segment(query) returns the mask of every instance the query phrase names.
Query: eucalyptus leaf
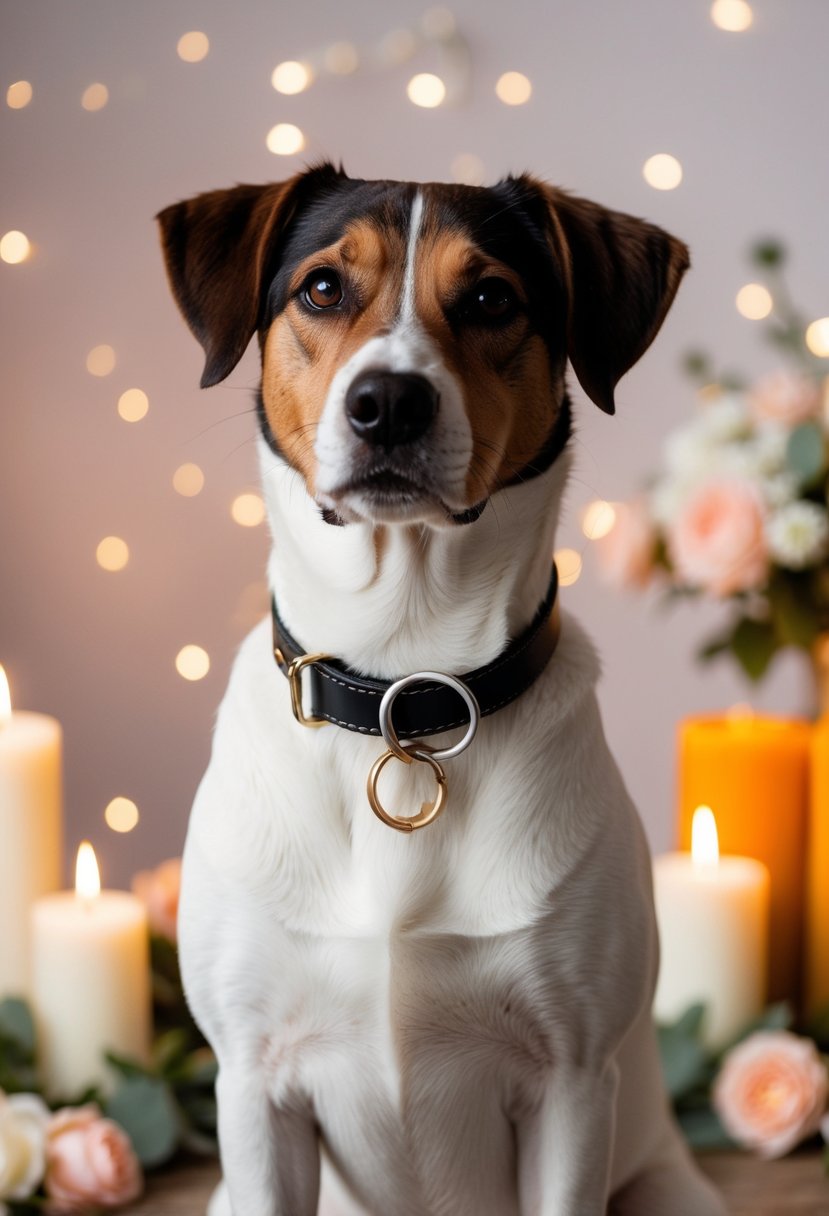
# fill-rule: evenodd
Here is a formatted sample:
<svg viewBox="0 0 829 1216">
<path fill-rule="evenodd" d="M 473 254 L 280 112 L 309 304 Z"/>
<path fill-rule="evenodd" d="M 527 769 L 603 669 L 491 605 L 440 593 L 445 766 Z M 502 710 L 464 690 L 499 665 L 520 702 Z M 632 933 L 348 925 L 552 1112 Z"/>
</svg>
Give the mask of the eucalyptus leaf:
<svg viewBox="0 0 829 1216">
<path fill-rule="evenodd" d="M 674 1024 L 657 1026 L 658 1041 L 666 1090 L 673 1101 L 678 1100 L 706 1079 L 708 1065 L 707 1055 L 700 1041 L 700 1031 L 706 1008 L 698 1003 L 686 1010 Z"/>
<path fill-rule="evenodd" d="M 7 998 L 0 1002 L 0 1043 L 13 1047 L 24 1059 L 33 1060 L 36 1052 L 36 1034 L 33 1016 L 26 1001 L 16 998 Z"/>
<path fill-rule="evenodd" d="M 750 259 L 755 265 L 766 267 L 777 267 L 783 264 L 786 258 L 786 249 L 776 238 L 767 238 L 755 242 L 750 248 Z"/>
<path fill-rule="evenodd" d="M 779 645 L 772 622 L 745 617 L 738 622 L 731 639 L 731 650 L 747 675 L 753 680 L 759 680 L 765 673 Z"/>
<path fill-rule="evenodd" d="M 179 1028 L 170 1030 L 159 1036 L 153 1044 L 153 1061 L 155 1069 L 161 1076 L 168 1076 L 177 1072 L 181 1067 L 187 1055 L 189 1042 L 189 1036 L 187 1030 Z"/>
<path fill-rule="evenodd" d="M 821 631 L 822 623 L 811 586 L 809 575 L 779 572 L 772 578 L 769 588 L 769 600 L 775 632 L 781 644 L 797 646 L 809 650 Z"/>
<path fill-rule="evenodd" d="M 826 469 L 826 446 L 822 429 L 814 422 L 805 422 L 793 429 L 789 436 L 786 451 L 786 461 L 790 469 L 798 476 L 802 485 L 807 487 L 813 485 Z"/>
<path fill-rule="evenodd" d="M 140 1162 L 147 1168 L 157 1167 L 170 1160 L 176 1152 L 181 1137 L 181 1123 L 173 1097 L 166 1082 L 150 1077 L 133 1077 L 124 1081 L 107 1105 L 106 1113 L 122 1127 L 129 1137 Z"/>
<path fill-rule="evenodd" d="M 120 1076 L 126 1079 L 151 1075 L 147 1067 L 140 1061 L 111 1052 L 105 1052 L 105 1059 L 112 1069 Z"/>
<path fill-rule="evenodd" d="M 699 1150 L 724 1149 L 734 1147 L 734 1143 L 724 1130 L 715 1112 L 709 1108 L 695 1110 L 679 1111 L 677 1117 L 685 1137 L 692 1149 Z"/>
</svg>

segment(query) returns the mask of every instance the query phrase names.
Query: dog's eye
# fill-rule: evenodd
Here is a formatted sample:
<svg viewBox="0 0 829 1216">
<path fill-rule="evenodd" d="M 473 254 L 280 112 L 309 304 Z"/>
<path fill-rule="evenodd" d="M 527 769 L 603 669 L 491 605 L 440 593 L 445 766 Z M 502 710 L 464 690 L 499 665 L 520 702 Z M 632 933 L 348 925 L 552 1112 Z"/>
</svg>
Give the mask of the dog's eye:
<svg viewBox="0 0 829 1216">
<path fill-rule="evenodd" d="M 471 292 L 469 299 L 471 319 L 494 321 L 506 320 L 514 311 L 517 301 L 515 292 L 509 283 L 497 277 L 492 277 L 480 281 Z"/>
<path fill-rule="evenodd" d="M 339 304 L 343 298 L 343 290 L 341 282 L 338 276 L 335 272 L 327 270 L 314 271 L 307 280 L 303 292 L 304 299 L 310 306 L 316 309 L 325 309 Z"/>
</svg>

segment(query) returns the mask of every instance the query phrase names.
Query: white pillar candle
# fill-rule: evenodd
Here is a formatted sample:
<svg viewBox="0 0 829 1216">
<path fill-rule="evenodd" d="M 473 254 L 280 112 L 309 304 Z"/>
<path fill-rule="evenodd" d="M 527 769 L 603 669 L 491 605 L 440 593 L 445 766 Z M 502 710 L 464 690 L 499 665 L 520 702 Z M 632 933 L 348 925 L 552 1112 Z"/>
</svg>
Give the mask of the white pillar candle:
<svg viewBox="0 0 829 1216">
<path fill-rule="evenodd" d="M 53 717 L 29 712 L 12 711 L 6 674 L 0 665 L 0 996 L 30 996 L 30 913 L 36 898 L 60 888 L 62 849 L 61 726 Z"/>
<path fill-rule="evenodd" d="M 146 1062 L 149 1054 L 151 1016 L 148 924 L 144 905 L 129 892 L 101 891 L 92 845 L 85 844 L 79 849 L 75 891 L 46 896 L 36 903 L 33 914 L 33 990 L 44 1078 L 50 1097 L 73 1097 L 92 1084 L 111 1089 L 112 1075 L 103 1058 L 107 1051 Z"/>
<path fill-rule="evenodd" d="M 691 1004 L 702 1003 L 707 1007 L 701 1035 L 707 1045 L 716 1048 L 724 1045 L 762 1011 L 766 995 L 768 959 L 769 874 L 764 864 L 746 857 L 719 856 L 715 820 L 709 808 L 698 808 L 694 818 L 692 853 L 670 853 L 654 859 L 654 892 L 662 958 L 654 1005 L 654 1015 L 659 1022 L 674 1022 Z"/>
</svg>

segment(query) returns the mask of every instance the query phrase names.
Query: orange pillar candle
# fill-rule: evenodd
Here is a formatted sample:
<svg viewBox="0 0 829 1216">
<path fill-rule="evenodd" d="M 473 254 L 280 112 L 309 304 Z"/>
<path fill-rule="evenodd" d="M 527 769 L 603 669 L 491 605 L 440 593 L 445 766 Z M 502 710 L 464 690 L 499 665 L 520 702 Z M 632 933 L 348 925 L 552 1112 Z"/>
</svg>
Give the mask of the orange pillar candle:
<svg viewBox="0 0 829 1216">
<path fill-rule="evenodd" d="M 820 718 L 813 731 L 811 754 L 811 786 L 806 918 L 805 992 L 807 1011 L 816 1014 L 829 1007 L 829 715 Z"/>
<path fill-rule="evenodd" d="M 708 804 L 715 812 L 722 852 L 754 858 L 764 863 L 770 872 L 769 1000 L 798 1000 L 800 994 L 804 912 L 805 863 L 811 727 L 806 722 L 756 715 L 749 711 L 737 710 L 725 715 L 686 719 L 679 726 L 679 848 L 690 849 L 692 816 L 697 805 Z"/>
</svg>

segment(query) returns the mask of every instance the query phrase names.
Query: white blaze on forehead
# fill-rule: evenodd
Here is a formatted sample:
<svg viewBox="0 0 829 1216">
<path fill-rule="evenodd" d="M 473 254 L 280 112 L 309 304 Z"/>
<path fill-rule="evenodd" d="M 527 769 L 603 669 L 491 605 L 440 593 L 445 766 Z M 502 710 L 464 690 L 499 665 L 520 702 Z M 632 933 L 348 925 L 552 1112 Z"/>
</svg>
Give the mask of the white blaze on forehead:
<svg viewBox="0 0 829 1216">
<path fill-rule="evenodd" d="M 421 191 L 417 191 L 412 204 L 401 303 L 399 324 L 405 324 L 415 319 L 415 275 L 416 249 L 423 216 L 423 196 Z"/>
</svg>

